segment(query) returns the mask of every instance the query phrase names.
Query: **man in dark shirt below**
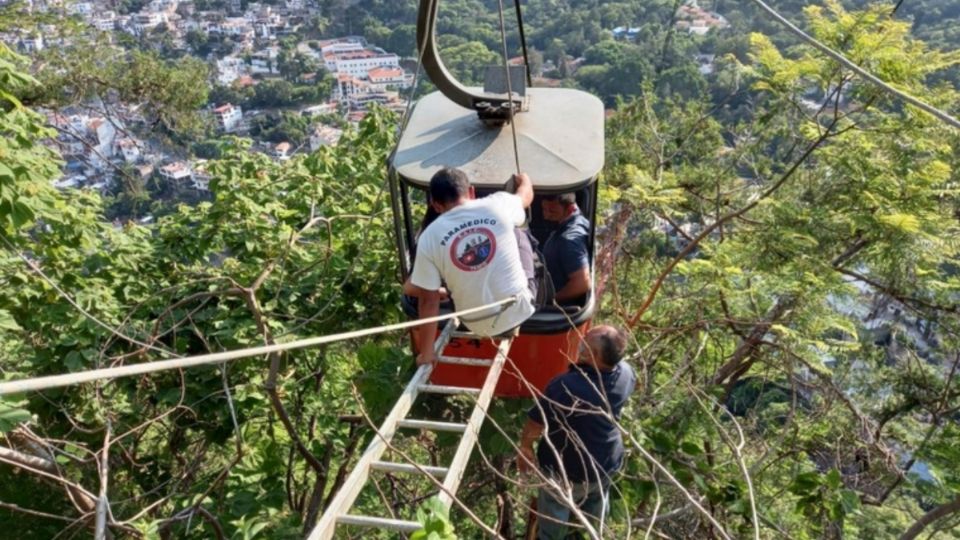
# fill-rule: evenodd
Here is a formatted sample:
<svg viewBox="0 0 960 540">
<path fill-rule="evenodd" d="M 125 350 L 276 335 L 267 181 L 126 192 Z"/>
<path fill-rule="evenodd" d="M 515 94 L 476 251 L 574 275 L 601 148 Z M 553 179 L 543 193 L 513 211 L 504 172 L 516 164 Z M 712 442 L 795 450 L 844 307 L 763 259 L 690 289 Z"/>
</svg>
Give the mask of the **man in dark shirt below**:
<svg viewBox="0 0 960 540">
<path fill-rule="evenodd" d="M 543 198 L 541 204 L 544 220 L 558 224 L 557 228 L 545 241 L 542 251 L 546 267 L 551 277 L 554 291 L 553 300 L 560 304 L 582 302 L 591 286 L 590 277 L 590 265 L 588 248 L 590 224 L 577 207 L 575 194 L 569 193 L 560 195 L 548 195 Z"/>
<path fill-rule="evenodd" d="M 539 443 L 535 458 L 546 477 L 556 480 L 561 489 L 571 488 L 563 497 L 552 486 L 540 488 L 538 500 L 538 539 L 543 540 L 560 540 L 566 538 L 567 524 L 572 521 L 570 500 L 582 511 L 599 533 L 607 510 L 611 478 L 623 465 L 624 447 L 620 431 L 611 417 L 618 420 L 623 407 L 636 386 L 636 377 L 631 365 L 621 361 L 626 345 L 626 338 L 622 332 L 610 326 L 598 326 L 588 332 L 581 343 L 577 362 L 569 371 L 554 378 L 529 413 L 521 437 L 518 464 L 521 473 L 530 472 L 534 462 L 533 444 L 546 433 L 546 438 Z"/>
</svg>

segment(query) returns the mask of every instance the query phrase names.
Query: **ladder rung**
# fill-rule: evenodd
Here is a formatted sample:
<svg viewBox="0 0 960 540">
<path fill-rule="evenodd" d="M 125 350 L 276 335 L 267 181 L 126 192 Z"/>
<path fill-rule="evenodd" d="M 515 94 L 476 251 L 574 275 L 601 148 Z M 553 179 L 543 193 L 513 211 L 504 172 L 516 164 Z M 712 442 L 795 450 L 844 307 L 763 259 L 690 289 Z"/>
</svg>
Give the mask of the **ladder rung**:
<svg viewBox="0 0 960 540">
<path fill-rule="evenodd" d="M 421 530 L 423 528 L 420 523 L 412 521 L 400 520 L 358 515 L 343 514 L 336 518 L 337 524 L 352 525 L 393 530 L 410 533 Z"/>
<path fill-rule="evenodd" d="M 463 387 L 426 384 L 420 384 L 419 390 L 426 393 L 447 394 L 455 395 L 458 394 L 464 394 L 477 395 L 480 393 L 480 389 L 476 388 Z"/>
<path fill-rule="evenodd" d="M 398 427 L 402 428 L 419 429 L 434 431 L 443 431 L 463 433 L 466 429 L 467 425 L 462 423 L 455 423 L 434 421 L 405 419 L 398 422 Z"/>
<path fill-rule="evenodd" d="M 492 365 L 492 360 L 488 360 L 475 358 L 440 356 L 438 361 L 441 363 L 459 365 L 467 366 L 488 367 Z"/>
<path fill-rule="evenodd" d="M 414 474 L 423 472 L 438 477 L 446 475 L 448 469 L 444 467 L 430 466 L 423 465 L 415 466 L 411 464 L 379 461 L 375 461 L 370 466 L 375 470 L 390 472 L 415 473 Z"/>
</svg>

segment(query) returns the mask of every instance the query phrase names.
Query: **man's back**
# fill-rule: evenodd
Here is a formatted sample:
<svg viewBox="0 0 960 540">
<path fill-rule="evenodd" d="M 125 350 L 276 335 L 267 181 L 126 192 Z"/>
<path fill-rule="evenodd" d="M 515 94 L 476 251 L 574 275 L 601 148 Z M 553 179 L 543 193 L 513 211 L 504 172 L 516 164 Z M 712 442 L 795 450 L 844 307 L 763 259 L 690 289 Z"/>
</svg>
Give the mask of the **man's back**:
<svg viewBox="0 0 960 540">
<path fill-rule="evenodd" d="M 619 417 L 622 408 L 635 388 L 636 376 L 629 364 L 623 362 L 608 370 L 598 370 L 590 366 L 579 364 L 571 367 L 569 371 L 554 378 L 546 388 L 544 395 L 530 411 L 529 417 L 547 428 L 547 438 L 540 443 L 537 453 L 538 460 L 545 468 L 560 473 L 560 462 L 568 479 L 574 482 L 607 480 L 606 475 L 621 467 L 624 451 L 622 437 L 616 425 L 608 416 Z"/>
<path fill-rule="evenodd" d="M 465 322 L 472 331 L 486 335 L 497 335 L 518 325 L 535 312 L 528 286 L 527 277 L 521 263 L 514 228 L 524 222 L 525 214 L 520 198 L 505 192 L 500 192 L 481 199 L 471 200 L 441 214 L 420 236 L 411 281 L 416 286 L 429 290 L 437 290 L 445 280 L 457 309 L 469 309 L 520 294 L 520 302 L 505 309 L 495 308 L 488 314 L 471 315 L 465 318 Z"/>
</svg>

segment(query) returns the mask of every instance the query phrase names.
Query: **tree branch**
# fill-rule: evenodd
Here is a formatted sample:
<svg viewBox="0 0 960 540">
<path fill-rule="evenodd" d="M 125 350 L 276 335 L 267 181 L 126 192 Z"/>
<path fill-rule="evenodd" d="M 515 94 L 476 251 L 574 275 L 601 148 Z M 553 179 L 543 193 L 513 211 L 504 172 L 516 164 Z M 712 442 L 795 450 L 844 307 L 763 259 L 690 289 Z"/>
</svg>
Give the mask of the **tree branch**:
<svg viewBox="0 0 960 540">
<path fill-rule="evenodd" d="M 943 504 L 934 508 L 925 514 L 920 518 L 898 538 L 900 540 L 913 540 L 929 525 L 938 520 L 960 511 L 960 495 L 959 495 L 951 501 Z"/>
</svg>

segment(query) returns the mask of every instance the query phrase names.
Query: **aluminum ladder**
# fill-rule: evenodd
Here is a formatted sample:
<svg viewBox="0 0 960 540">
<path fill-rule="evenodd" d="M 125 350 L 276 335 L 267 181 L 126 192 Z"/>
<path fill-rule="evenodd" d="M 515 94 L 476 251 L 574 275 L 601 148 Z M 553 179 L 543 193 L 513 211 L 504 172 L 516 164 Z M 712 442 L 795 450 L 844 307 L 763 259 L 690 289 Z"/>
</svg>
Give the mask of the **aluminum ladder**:
<svg viewBox="0 0 960 540">
<path fill-rule="evenodd" d="M 419 522 L 351 514 L 349 512 L 372 471 L 377 471 L 428 474 L 444 480 L 438 497 L 446 507 L 451 505 L 476 442 L 514 337 L 501 338 L 494 358 L 489 360 L 442 356 L 442 352 L 452 338 L 484 339 L 474 334 L 453 331 L 460 324 L 453 318 L 446 325 L 434 344 L 434 349 L 440 363 L 490 367 L 481 389 L 463 387 L 443 386 L 428 384 L 433 365 L 424 365 L 419 367 L 350 474 L 310 534 L 308 540 L 332 540 L 337 524 L 390 530 L 410 534 L 423 528 Z M 380 461 L 381 456 L 388 448 L 398 429 L 414 429 L 462 433 L 461 438 L 449 467 L 439 467 Z M 408 419 L 407 414 L 420 393 L 476 396 L 475 406 L 466 424 L 424 420 Z"/>
</svg>

